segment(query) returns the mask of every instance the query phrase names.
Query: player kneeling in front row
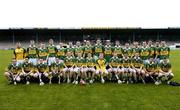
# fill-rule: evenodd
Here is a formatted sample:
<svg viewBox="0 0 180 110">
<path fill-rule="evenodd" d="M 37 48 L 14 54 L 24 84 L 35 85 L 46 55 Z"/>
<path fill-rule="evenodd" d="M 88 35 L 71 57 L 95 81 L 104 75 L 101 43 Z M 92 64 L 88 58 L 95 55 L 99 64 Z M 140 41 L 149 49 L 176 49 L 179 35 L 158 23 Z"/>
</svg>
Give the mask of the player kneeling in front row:
<svg viewBox="0 0 180 110">
<path fill-rule="evenodd" d="M 141 80 L 145 85 L 145 79 L 144 81 L 145 77 L 145 71 L 143 69 L 143 60 L 139 57 L 139 53 L 135 53 L 135 55 L 132 59 L 132 65 L 133 69 L 132 72 L 133 70 L 134 79 L 137 83 L 137 80 Z"/>
<path fill-rule="evenodd" d="M 105 54 L 101 53 L 100 52 L 99 59 L 97 59 L 96 64 L 96 74 L 99 75 L 100 75 L 101 81 L 101 83 L 105 83 L 104 77 L 107 76 L 108 72 L 106 69 L 107 63 L 106 65 L 106 60 L 104 59 L 104 55 Z"/>
<path fill-rule="evenodd" d="M 21 67 L 22 68 L 22 72 L 20 73 L 20 77 L 21 76 L 25 77 L 26 81 L 27 86 L 28 85 L 31 83 L 29 82 L 31 74 L 33 74 L 33 64 L 29 62 L 28 58 L 27 57 Z"/>
<path fill-rule="evenodd" d="M 15 83 L 13 84 L 16 85 L 18 81 L 19 83 L 21 79 L 20 80 L 20 75 L 21 69 L 20 65 L 17 65 L 16 59 L 12 59 L 12 63 L 10 64 L 6 70 L 6 72 L 4 74 L 6 78 L 7 78 L 11 85 L 11 83 Z"/>
<path fill-rule="evenodd" d="M 87 70 L 86 71 L 87 77 L 89 81 L 89 83 L 93 84 L 92 83 L 94 82 L 95 70 L 95 59 L 93 58 L 91 53 L 88 53 L 88 57 L 86 58 L 86 62 Z"/>
<path fill-rule="evenodd" d="M 169 60 L 165 58 L 166 59 L 162 59 L 164 60 L 160 63 L 159 68 L 159 77 L 158 75 L 159 79 L 159 83 L 161 83 L 162 78 L 165 77 L 167 82 L 167 84 L 169 84 L 171 79 L 174 77 L 174 73 L 173 75 L 171 68 L 171 64 L 167 61 Z"/>
<path fill-rule="evenodd" d="M 49 73 L 50 77 L 50 79 L 49 83 L 50 85 L 53 77 L 58 77 L 58 84 L 60 84 L 61 78 L 62 77 L 65 75 L 64 70 L 64 68 L 66 68 L 65 64 L 63 64 L 65 63 L 61 61 L 60 63 L 60 61 L 57 57 L 56 60 L 56 61 L 49 66 L 50 75 Z"/>
<path fill-rule="evenodd" d="M 50 79 L 50 73 L 48 73 L 48 69 L 49 70 L 47 65 L 48 64 L 44 63 L 43 59 L 41 59 L 40 58 L 39 63 L 36 68 L 37 68 L 38 78 L 39 76 L 39 81 L 40 85 L 44 85 L 44 82 L 42 80 L 42 76 L 43 76 Z M 50 82 L 49 81 L 49 83 L 50 83 Z"/>
<path fill-rule="evenodd" d="M 157 63 L 155 62 L 153 58 L 150 58 L 148 62 L 145 63 L 145 69 L 144 67 L 145 72 L 145 76 L 147 80 L 148 78 L 152 79 L 155 84 L 158 85 L 159 85 L 158 79 L 159 73 L 158 75 L 158 70 Z"/>
<path fill-rule="evenodd" d="M 116 53 L 114 53 L 112 58 L 111 58 L 109 62 L 109 65 L 110 69 L 109 67 L 108 72 L 110 76 L 110 78 L 112 78 L 112 74 L 114 73 L 116 78 L 118 82 L 118 84 L 121 84 L 122 82 L 119 77 L 122 71 L 121 70 L 119 67 L 120 66 L 120 62 L 121 62 Z"/>
</svg>

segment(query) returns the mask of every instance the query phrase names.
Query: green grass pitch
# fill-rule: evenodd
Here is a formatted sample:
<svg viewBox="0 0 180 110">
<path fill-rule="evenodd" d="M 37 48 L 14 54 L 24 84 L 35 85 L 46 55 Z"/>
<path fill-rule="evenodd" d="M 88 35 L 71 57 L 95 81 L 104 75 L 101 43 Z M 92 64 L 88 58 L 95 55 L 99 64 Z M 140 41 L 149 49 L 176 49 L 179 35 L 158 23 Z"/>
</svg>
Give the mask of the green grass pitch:
<svg viewBox="0 0 180 110">
<path fill-rule="evenodd" d="M 59 85 L 57 84 L 49 85 L 47 84 L 41 87 L 37 84 L 32 84 L 28 86 L 20 84 L 16 86 L 12 85 L 8 85 L 6 80 L 3 75 L 5 68 L 11 60 L 12 55 L 12 51 L 5 51 L 1 50 L 0 53 L 0 110 L 58 110 L 56 109 L 63 110 L 105 110 L 137 110 L 135 109 L 142 110 L 180 110 L 180 87 L 176 87 L 165 85 L 161 85 L 157 86 L 153 84 L 145 84 L 147 85 L 139 84 L 128 84 L 130 85 L 124 84 L 120 85 L 112 83 L 101 84 L 97 83 L 97 84 L 83 86 L 68 84 L 63 84 Z M 180 51 L 171 51 L 171 60 L 175 77 L 173 80 L 180 82 Z"/>
</svg>

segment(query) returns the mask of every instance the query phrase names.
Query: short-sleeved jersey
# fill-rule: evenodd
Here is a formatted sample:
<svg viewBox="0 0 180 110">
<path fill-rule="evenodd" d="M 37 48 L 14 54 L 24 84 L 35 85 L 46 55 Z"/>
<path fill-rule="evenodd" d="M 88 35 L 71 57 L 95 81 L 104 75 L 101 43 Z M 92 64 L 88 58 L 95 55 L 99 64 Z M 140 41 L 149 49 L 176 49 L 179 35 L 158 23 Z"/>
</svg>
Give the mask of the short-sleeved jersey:
<svg viewBox="0 0 180 110">
<path fill-rule="evenodd" d="M 7 69 L 7 71 L 11 72 L 13 74 L 19 74 L 21 71 L 21 65 L 16 65 L 10 64 Z"/>
<path fill-rule="evenodd" d="M 161 59 L 165 58 L 169 58 L 170 50 L 170 48 L 168 47 L 160 47 L 159 50 L 159 58 Z"/>
<path fill-rule="evenodd" d="M 27 55 L 26 57 L 29 58 L 37 58 L 38 56 L 38 48 L 34 47 L 28 47 L 26 51 Z"/>
<path fill-rule="evenodd" d="M 16 48 L 14 51 L 14 55 L 16 60 L 23 60 L 25 58 L 25 54 L 26 52 L 24 48 Z"/>
<path fill-rule="evenodd" d="M 38 71 L 38 72 L 43 73 L 48 71 L 48 65 L 45 63 L 41 63 L 36 66 L 36 67 Z"/>
<path fill-rule="evenodd" d="M 39 53 L 38 51 L 39 60 L 40 59 L 46 60 L 48 54 L 48 50 L 46 48 L 44 49 L 40 49 L 42 48 L 38 49 Z"/>
<path fill-rule="evenodd" d="M 131 62 L 132 64 L 135 68 L 139 68 L 143 67 L 143 60 L 139 57 L 133 57 Z"/>
<path fill-rule="evenodd" d="M 122 64 L 124 68 L 128 68 L 131 67 L 131 58 L 123 58 L 122 60 Z"/>
<path fill-rule="evenodd" d="M 86 63 L 87 67 L 94 67 L 95 65 L 95 59 L 92 57 L 89 58 L 88 56 L 86 59 Z"/>
<path fill-rule="evenodd" d="M 89 53 L 93 54 L 93 46 L 86 46 L 88 45 L 84 46 L 84 53 L 86 57 L 88 53 Z"/>
<path fill-rule="evenodd" d="M 58 58 L 63 60 L 65 58 L 67 49 L 63 47 L 61 47 L 57 49 L 57 56 Z"/>
<path fill-rule="evenodd" d="M 64 67 L 65 69 L 65 65 L 64 62 L 59 62 L 57 63 L 56 62 L 52 63 L 49 67 L 49 70 L 52 71 L 52 70 L 55 71 L 61 71 Z"/>
<path fill-rule="evenodd" d="M 78 46 L 80 47 L 75 47 L 74 50 L 75 56 L 78 56 L 79 53 L 83 54 L 84 50 L 84 47 L 82 46 Z"/>
<path fill-rule="evenodd" d="M 96 68 L 99 69 L 106 69 L 106 60 L 104 59 L 97 59 L 96 64 Z"/>
<path fill-rule="evenodd" d="M 171 70 L 171 64 L 170 63 L 164 64 L 166 63 L 162 62 L 159 64 L 160 71 L 161 70 L 165 72 L 169 72 L 167 71 Z"/>
<path fill-rule="evenodd" d="M 122 51 L 123 51 L 121 47 L 122 46 L 114 46 L 113 49 L 113 53 L 117 54 L 118 57 L 122 57 Z"/>
<path fill-rule="evenodd" d="M 66 52 L 70 52 L 74 55 L 75 48 L 73 47 L 68 47 Z"/>
<path fill-rule="evenodd" d="M 104 46 L 101 44 L 96 44 L 94 47 L 94 55 L 99 56 L 99 53 L 103 53 L 104 50 Z"/>
<path fill-rule="evenodd" d="M 82 57 L 78 58 L 80 57 L 76 57 L 75 60 L 75 62 L 74 62 L 77 67 L 81 67 L 86 65 L 86 61 L 85 58 Z"/>
<path fill-rule="evenodd" d="M 104 46 L 104 55 L 107 56 L 111 56 L 113 51 L 111 46 L 106 46 L 108 45 Z"/>
<path fill-rule="evenodd" d="M 158 68 L 158 67 L 157 63 L 153 62 L 147 62 L 145 65 L 145 70 L 148 72 L 156 72 Z"/>
<path fill-rule="evenodd" d="M 21 67 L 22 67 L 22 68 L 25 72 L 29 72 L 33 70 L 33 64 L 28 62 L 26 62 L 28 63 L 24 62 Z"/>
<path fill-rule="evenodd" d="M 139 53 L 140 55 L 141 48 L 137 47 L 138 48 L 134 47 L 132 49 L 132 57 L 136 54 L 134 53 Z"/>
<path fill-rule="evenodd" d="M 123 54 L 128 54 L 128 57 L 131 58 L 132 56 L 132 48 L 123 48 Z"/>
<path fill-rule="evenodd" d="M 47 48 L 48 52 L 48 56 L 51 57 L 56 57 L 57 50 L 56 46 L 52 45 L 49 45 Z"/>
<path fill-rule="evenodd" d="M 72 67 L 74 65 L 75 59 L 74 57 L 65 57 L 64 62 L 67 67 Z"/>
<path fill-rule="evenodd" d="M 140 56 L 142 60 L 147 60 L 149 57 L 150 54 L 150 50 L 147 46 L 146 48 L 142 47 L 140 52 Z"/>
<path fill-rule="evenodd" d="M 150 57 L 154 58 L 155 56 L 155 47 L 154 46 L 150 46 L 149 49 L 150 53 L 149 54 Z"/>
<path fill-rule="evenodd" d="M 109 66 L 114 68 L 118 68 L 116 67 L 120 66 L 120 59 L 117 57 L 112 57 L 109 62 Z"/>
</svg>

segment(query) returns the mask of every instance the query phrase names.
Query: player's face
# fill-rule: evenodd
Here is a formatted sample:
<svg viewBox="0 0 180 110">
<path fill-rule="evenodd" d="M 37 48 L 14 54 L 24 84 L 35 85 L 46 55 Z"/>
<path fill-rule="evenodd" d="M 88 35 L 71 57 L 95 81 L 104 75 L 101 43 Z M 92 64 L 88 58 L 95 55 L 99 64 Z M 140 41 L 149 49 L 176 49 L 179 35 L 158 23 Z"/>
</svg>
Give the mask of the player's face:
<svg viewBox="0 0 180 110">
<path fill-rule="evenodd" d="M 81 45 L 80 42 L 77 42 L 76 45 L 79 46 Z"/>
<path fill-rule="evenodd" d="M 128 54 L 124 54 L 124 57 L 127 58 L 128 56 Z"/>
<path fill-rule="evenodd" d="M 51 45 L 53 45 L 53 40 L 51 38 L 49 41 L 50 46 Z"/>
<path fill-rule="evenodd" d="M 117 41 L 116 40 L 115 45 L 119 46 L 121 44 L 119 43 L 121 42 Z"/>
<path fill-rule="evenodd" d="M 102 42 L 99 40 L 97 40 L 96 43 L 99 44 Z"/>
<path fill-rule="evenodd" d="M 69 58 L 71 56 L 71 52 L 68 52 L 67 55 Z"/>
<path fill-rule="evenodd" d="M 168 61 L 169 60 L 165 59 L 163 60 L 166 65 L 168 62 Z"/>
<path fill-rule="evenodd" d="M 16 43 L 16 47 L 19 48 L 21 47 L 21 44 L 20 43 Z"/>
<path fill-rule="evenodd" d="M 139 53 L 135 53 L 135 57 L 139 57 Z"/>
<path fill-rule="evenodd" d="M 59 59 L 57 57 L 56 62 L 57 63 L 59 63 Z"/>
<path fill-rule="evenodd" d="M 110 40 L 107 40 L 106 43 L 106 45 L 110 45 L 111 44 Z"/>
<path fill-rule="evenodd" d="M 163 41 L 161 43 L 162 48 L 163 47 L 164 47 L 166 43 Z"/>
<path fill-rule="evenodd" d="M 92 56 L 91 53 L 88 53 L 88 57 L 90 58 Z"/>
<path fill-rule="evenodd" d="M 112 55 L 115 57 L 117 57 L 117 54 L 115 53 Z"/>
<path fill-rule="evenodd" d="M 86 41 L 86 45 L 90 45 L 90 41 Z"/>
<path fill-rule="evenodd" d="M 69 42 L 69 46 L 72 47 L 73 45 L 73 43 L 71 42 Z"/>
<path fill-rule="evenodd" d="M 25 59 L 25 63 L 28 63 L 29 62 L 28 59 Z"/>
<path fill-rule="evenodd" d="M 81 57 L 82 56 L 81 53 L 78 53 L 78 57 Z"/>
<path fill-rule="evenodd" d="M 32 41 L 31 39 L 30 44 L 30 45 L 34 45 L 35 44 L 33 39 Z"/>
<path fill-rule="evenodd" d="M 14 65 L 16 65 L 16 60 L 14 58 L 12 61 L 13 66 Z"/>
<path fill-rule="evenodd" d="M 129 43 L 126 43 L 125 46 L 127 49 L 129 47 Z"/>
<path fill-rule="evenodd" d="M 102 59 L 104 58 L 104 54 L 102 53 L 100 53 L 99 58 Z"/>
<path fill-rule="evenodd" d="M 41 65 L 43 62 L 43 60 L 41 58 L 39 62 L 40 62 Z"/>
<path fill-rule="evenodd" d="M 143 46 L 146 47 L 147 43 L 146 45 L 146 42 L 143 42 Z"/>
<path fill-rule="evenodd" d="M 135 42 L 134 45 L 136 47 L 138 47 L 138 42 Z"/>
<path fill-rule="evenodd" d="M 153 62 L 153 58 L 150 58 L 149 61 L 151 64 Z"/>
</svg>

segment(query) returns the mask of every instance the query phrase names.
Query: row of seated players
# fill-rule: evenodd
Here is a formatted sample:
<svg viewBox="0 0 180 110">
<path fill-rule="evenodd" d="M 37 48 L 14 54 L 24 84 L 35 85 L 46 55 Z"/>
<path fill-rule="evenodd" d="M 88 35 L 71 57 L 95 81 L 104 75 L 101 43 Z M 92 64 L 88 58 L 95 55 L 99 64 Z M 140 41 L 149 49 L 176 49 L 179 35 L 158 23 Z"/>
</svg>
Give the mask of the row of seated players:
<svg viewBox="0 0 180 110">
<path fill-rule="evenodd" d="M 93 58 L 91 53 L 88 53 L 87 57 L 85 59 L 80 52 L 77 57 L 73 57 L 71 53 L 72 52 L 67 52 L 67 56 L 62 60 L 63 59 L 56 58 L 54 62 L 49 65 L 48 65 L 46 60 L 40 59 L 39 60 L 37 65 L 33 65 L 29 60 L 28 58 L 25 58 L 25 61 L 21 64 L 17 65 L 17 63 L 16 59 L 13 59 L 11 64 L 10 64 L 6 70 L 5 75 L 8 80 L 9 80 L 11 84 L 12 82 L 15 84 L 23 79 L 26 81 L 26 84 L 30 84 L 30 79 L 32 78 L 36 78 L 40 81 L 39 82 L 40 85 L 44 85 L 43 77 L 44 78 L 48 79 L 48 80 L 51 85 L 52 78 L 56 77 L 57 79 L 58 77 L 58 81 L 59 85 L 62 81 L 61 80 L 62 78 L 64 83 L 66 80 L 68 84 L 69 83 L 71 82 L 75 84 L 81 83 L 85 84 L 86 83 L 92 83 L 96 80 L 100 80 L 104 84 L 106 80 L 110 81 L 113 80 L 117 81 L 118 84 L 125 83 L 134 83 L 141 82 L 145 84 L 147 81 L 151 81 L 158 85 L 162 83 L 162 81 L 168 83 L 173 77 L 174 76 L 171 69 L 171 65 L 169 61 L 169 59 L 165 58 L 158 62 L 152 57 L 150 57 L 147 61 L 143 61 L 139 56 L 139 53 L 135 53 L 135 56 L 132 58 L 128 58 L 128 54 L 124 54 L 124 58 L 119 58 L 116 53 L 113 54 L 113 58 L 112 56 L 108 62 L 104 57 L 104 53 L 100 53 L 97 59 Z"/>
<path fill-rule="evenodd" d="M 170 49 L 166 44 L 165 41 L 157 42 L 153 45 L 152 41 L 147 42 L 143 42 L 141 46 L 138 42 L 134 42 L 132 46 L 128 43 L 127 43 L 123 46 L 120 45 L 119 41 L 116 41 L 114 46 L 110 41 L 111 40 L 107 40 L 105 44 L 103 45 L 99 39 L 97 40 L 95 45 L 91 45 L 91 41 L 86 41 L 84 45 L 81 44 L 81 42 L 77 41 L 76 45 L 73 45 L 71 41 L 68 45 L 64 46 L 64 43 L 61 42 L 59 45 L 55 46 L 52 39 L 49 40 L 49 44 L 46 48 L 45 44 L 41 43 L 39 48 L 35 46 L 35 44 L 33 40 L 30 41 L 30 46 L 26 49 L 22 48 L 20 43 L 17 43 L 17 47 L 14 51 L 14 57 L 17 61 L 18 65 L 24 61 L 24 58 L 28 58 L 30 62 L 34 64 L 35 66 L 37 63 L 38 59 L 48 60 L 48 65 L 49 65 L 54 62 L 56 58 L 62 59 L 63 61 L 67 54 L 67 52 L 71 52 L 71 53 L 73 57 L 77 57 L 79 52 L 80 54 L 81 52 L 82 56 L 83 57 L 87 57 L 87 53 L 91 53 L 94 58 L 97 59 L 100 53 L 104 53 L 104 57 L 108 63 L 114 52 L 119 58 L 123 58 L 124 54 L 128 54 L 129 59 L 130 58 L 134 57 L 135 53 L 139 53 L 140 58 L 145 61 L 152 57 L 158 61 L 163 60 L 161 59 L 165 58 L 169 59 Z"/>
</svg>

